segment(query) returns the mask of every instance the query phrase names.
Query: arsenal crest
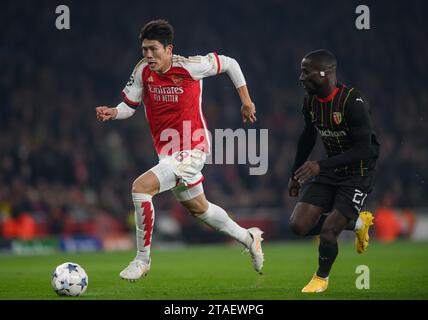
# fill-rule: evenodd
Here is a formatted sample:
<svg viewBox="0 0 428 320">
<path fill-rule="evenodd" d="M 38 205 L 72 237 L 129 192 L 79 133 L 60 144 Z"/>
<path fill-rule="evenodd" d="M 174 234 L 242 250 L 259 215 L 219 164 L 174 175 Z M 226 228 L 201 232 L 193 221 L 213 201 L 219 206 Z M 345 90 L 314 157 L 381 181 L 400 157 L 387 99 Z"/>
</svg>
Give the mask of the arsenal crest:
<svg viewBox="0 0 428 320">
<path fill-rule="evenodd" d="M 184 77 L 181 75 L 172 75 L 172 80 L 174 83 L 174 84 L 178 86 L 182 84 L 183 80 Z"/>
<path fill-rule="evenodd" d="M 333 119 L 335 124 L 338 125 L 342 122 L 342 116 L 341 112 L 333 112 Z"/>
</svg>

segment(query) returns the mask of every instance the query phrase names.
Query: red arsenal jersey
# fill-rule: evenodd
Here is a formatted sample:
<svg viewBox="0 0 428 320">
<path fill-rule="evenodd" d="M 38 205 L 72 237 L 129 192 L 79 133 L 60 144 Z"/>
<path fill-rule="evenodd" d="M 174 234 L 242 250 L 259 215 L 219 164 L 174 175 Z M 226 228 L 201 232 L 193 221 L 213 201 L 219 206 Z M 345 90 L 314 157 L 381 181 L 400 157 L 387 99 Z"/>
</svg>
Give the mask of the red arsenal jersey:
<svg viewBox="0 0 428 320">
<path fill-rule="evenodd" d="M 156 150 L 159 155 L 169 155 L 177 151 L 199 149 L 207 153 L 210 153 L 210 139 L 202 108 L 202 79 L 220 73 L 220 61 L 216 53 L 211 53 L 205 56 L 197 56 L 186 58 L 174 55 L 171 68 L 163 74 L 151 71 L 145 59 L 141 60 L 135 67 L 130 79 L 122 92 L 125 102 L 136 107 L 143 103 L 146 115 Z"/>
</svg>

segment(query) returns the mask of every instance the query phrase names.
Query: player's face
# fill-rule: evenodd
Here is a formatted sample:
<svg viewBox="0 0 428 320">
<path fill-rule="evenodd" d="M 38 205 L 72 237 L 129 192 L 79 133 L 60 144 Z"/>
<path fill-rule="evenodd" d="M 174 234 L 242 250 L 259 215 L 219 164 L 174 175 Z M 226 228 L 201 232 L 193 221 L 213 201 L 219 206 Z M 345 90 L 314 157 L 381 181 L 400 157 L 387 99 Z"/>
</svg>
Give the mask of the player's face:
<svg viewBox="0 0 428 320">
<path fill-rule="evenodd" d="M 316 94 L 319 89 L 323 85 L 324 81 L 324 77 L 321 77 L 319 68 L 312 63 L 310 59 L 303 58 L 301 65 L 301 73 L 299 79 L 303 86 L 306 91 L 310 94 Z"/>
<path fill-rule="evenodd" d="M 142 47 L 143 56 L 147 59 L 150 70 L 158 72 L 164 72 L 170 68 L 172 60 L 172 50 L 173 46 L 169 45 L 165 46 L 157 40 L 152 40 L 144 39 Z"/>
</svg>

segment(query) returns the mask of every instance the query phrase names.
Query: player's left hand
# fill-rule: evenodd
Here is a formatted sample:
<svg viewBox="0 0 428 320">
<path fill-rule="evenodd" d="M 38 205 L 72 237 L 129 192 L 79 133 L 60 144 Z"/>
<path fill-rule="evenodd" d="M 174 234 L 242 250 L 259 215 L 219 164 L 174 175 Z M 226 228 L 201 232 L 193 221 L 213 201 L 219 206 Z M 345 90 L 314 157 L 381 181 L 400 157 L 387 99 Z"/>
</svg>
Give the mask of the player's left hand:
<svg viewBox="0 0 428 320">
<path fill-rule="evenodd" d="M 96 107 L 96 111 L 97 119 L 102 122 L 115 119 L 117 115 L 117 109 L 115 108 L 111 108 L 107 106 L 98 106 L 100 107 Z"/>
<path fill-rule="evenodd" d="M 300 183 L 302 184 L 310 178 L 318 175 L 320 171 L 320 167 L 317 161 L 306 161 L 300 168 L 296 170 L 294 178 Z"/>
<path fill-rule="evenodd" d="M 249 122 L 252 123 L 256 122 L 256 115 L 255 117 L 256 111 L 255 104 L 251 102 L 252 103 L 247 104 L 243 104 L 241 108 L 241 112 L 243 120 L 244 124 L 245 123 Z"/>
</svg>

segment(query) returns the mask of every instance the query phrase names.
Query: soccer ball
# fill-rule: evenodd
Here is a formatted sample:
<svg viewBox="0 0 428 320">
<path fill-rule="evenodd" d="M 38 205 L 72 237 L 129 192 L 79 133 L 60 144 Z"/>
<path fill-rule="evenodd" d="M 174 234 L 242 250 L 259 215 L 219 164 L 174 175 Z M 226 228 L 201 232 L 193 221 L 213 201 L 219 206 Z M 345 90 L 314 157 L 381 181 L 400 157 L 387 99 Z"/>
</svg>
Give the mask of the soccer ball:
<svg viewBox="0 0 428 320">
<path fill-rule="evenodd" d="M 88 277 L 84 269 L 79 265 L 75 263 L 70 262 L 66 262 L 56 267 L 52 275 L 51 282 L 53 290 L 60 296 L 79 296 L 84 294 L 87 288 L 88 284 Z"/>
</svg>

